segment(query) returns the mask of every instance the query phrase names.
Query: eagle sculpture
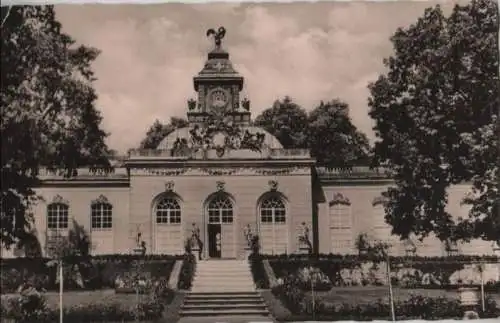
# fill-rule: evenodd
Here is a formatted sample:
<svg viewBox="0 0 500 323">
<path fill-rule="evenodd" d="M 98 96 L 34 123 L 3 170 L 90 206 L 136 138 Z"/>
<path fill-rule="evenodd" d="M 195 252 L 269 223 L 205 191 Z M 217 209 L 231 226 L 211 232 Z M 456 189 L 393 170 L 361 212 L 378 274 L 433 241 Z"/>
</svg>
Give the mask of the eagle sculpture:
<svg viewBox="0 0 500 323">
<path fill-rule="evenodd" d="M 209 28 L 206 33 L 207 37 L 213 36 L 216 48 L 220 48 L 222 39 L 223 39 L 226 33 L 226 29 L 225 28 L 221 26 L 216 32 L 215 29 Z"/>
</svg>

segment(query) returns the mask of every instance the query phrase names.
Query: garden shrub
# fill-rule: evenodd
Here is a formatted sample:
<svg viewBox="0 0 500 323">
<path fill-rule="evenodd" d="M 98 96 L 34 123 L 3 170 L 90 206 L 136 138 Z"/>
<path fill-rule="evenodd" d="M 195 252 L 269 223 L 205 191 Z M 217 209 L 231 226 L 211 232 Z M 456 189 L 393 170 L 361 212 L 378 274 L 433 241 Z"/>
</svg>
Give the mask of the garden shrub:
<svg viewBox="0 0 500 323">
<path fill-rule="evenodd" d="M 328 276 L 323 273 L 320 269 L 315 267 L 309 266 L 310 267 L 305 267 L 298 270 L 297 274 L 297 279 L 298 287 L 304 290 L 312 290 L 313 287 L 317 291 L 326 291 L 330 290 L 333 286 Z"/>
<path fill-rule="evenodd" d="M 188 290 L 191 288 L 195 273 L 196 269 L 196 257 L 190 253 L 185 253 L 179 276 L 178 285 L 178 289 L 183 290 Z"/>
<path fill-rule="evenodd" d="M 149 294 L 147 298 L 142 300 L 135 306 L 124 306 L 117 302 L 109 304 L 102 303 L 81 305 L 63 309 L 63 316 L 65 321 L 72 322 L 100 322 L 147 321 L 152 321 L 157 320 L 162 317 L 165 304 L 169 304 L 174 297 L 175 293 L 164 284 L 157 284 L 148 290 Z M 1 309 L 2 320 L 10 320 L 14 322 L 24 323 L 33 322 L 54 322 L 58 321 L 59 315 L 59 309 L 48 307 L 43 293 L 30 286 L 21 292 L 19 296 L 11 297 L 7 298 L 2 304 Z"/>
<path fill-rule="evenodd" d="M 291 275 L 283 279 L 283 283 L 273 288 L 272 292 L 289 310 L 293 315 L 286 319 L 296 321 L 313 319 L 333 321 L 340 320 L 348 320 L 363 321 L 376 319 L 383 320 L 391 320 L 390 304 L 386 301 L 378 300 L 372 303 L 352 305 L 347 303 L 337 304 L 328 303 L 319 298 L 315 299 L 314 306 L 310 297 L 306 297 L 304 292 L 297 287 L 297 277 Z M 464 312 L 460 305 L 459 300 L 442 297 L 428 297 L 416 295 L 406 300 L 395 302 L 395 311 L 397 320 L 424 320 L 457 319 L 463 317 Z M 499 316 L 500 312 L 494 300 L 488 299 L 485 313 L 479 313 L 479 317 L 487 317 L 494 318 Z"/>
<path fill-rule="evenodd" d="M 264 267 L 263 260 L 262 256 L 258 254 L 253 253 L 251 254 L 250 254 L 248 259 L 250 263 L 251 272 L 252 274 L 253 280 L 257 288 L 262 289 L 268 289 L 270 284 Z"/>
<path fill-rule="evenodd" d="M 150 273 L 152 277 L 158 278 L 162 277 L 168 279 L 175 263 L 176 259 L 182 259 L 181 256 L 163 255 L 104 255 L 88 257 L 68 257 L 64 259 L 64 286 L 65 290 L 85 289 L 92 290 L 115 287 L 115 281 L 118 276 L 126 275 L 134 261 L 140 260 L 144 262 L 144 271 Z M 57 263 L 52 260 L 45 258 L 13 258 L 9 259 L 2 259 L 1 265 L 0 280 L 2 293 L 15 292 L 21 284 L 27 282 L 36 283 L 47 290 L 58 290 L 57 274 L 58 268 Z"/>
</svg>

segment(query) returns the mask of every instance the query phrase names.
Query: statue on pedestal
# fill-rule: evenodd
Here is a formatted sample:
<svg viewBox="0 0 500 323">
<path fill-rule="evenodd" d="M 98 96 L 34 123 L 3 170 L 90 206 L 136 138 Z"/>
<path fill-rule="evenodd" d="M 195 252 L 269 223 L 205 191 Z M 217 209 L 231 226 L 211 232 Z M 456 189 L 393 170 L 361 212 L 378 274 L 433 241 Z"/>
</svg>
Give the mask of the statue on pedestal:
<svg viewBox="0 0 500 323">
<path fill-rule="evenodd" d="M 199 256 L 199 260 L 203 259 L 202 258 L 203 243 L 200 237 L 200 230 L 196 225 L 196 223 L 192 223 L 191 243 L 192 248 L 198 250 Z"/>
<path fill-rule="evenodd" d="M 136 243 L 136 247 L 134 248 L 134 252 L 137 254 L 145 255 L 146 253 L 146 242 L 142 240 L 142 234 L 138 225 L 137 230 Z"/>
<path fill-rule="evenodd" d="M 300 245 L 299 248 L 302 249 L 306 248 L 308 250 L 308 254 L 312 252 L 312 245 L 309 238 L 309 229 L 305 222 L 302 222 L 302 232 L 299 236 L 299 241 Z"/>
<path fill-rule="evenodd" d="M 243 233 L 247 242 L 247 245 L 250 249 L 252 242 L 252 240 L 254 235 L 251 228 L 250 224 L 246 224 L 248 225 L 244 228 Z"/>
</svg>

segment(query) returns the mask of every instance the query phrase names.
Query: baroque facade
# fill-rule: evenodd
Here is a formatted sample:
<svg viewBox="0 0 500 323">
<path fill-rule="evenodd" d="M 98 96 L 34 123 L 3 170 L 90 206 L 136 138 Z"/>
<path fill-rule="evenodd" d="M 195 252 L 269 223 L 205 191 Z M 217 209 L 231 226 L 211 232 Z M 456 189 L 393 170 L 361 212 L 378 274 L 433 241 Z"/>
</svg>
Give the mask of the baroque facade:
<svg viewBox="0 0 500 323">
<path fill-rule="evenodd" d="M 215 37 L 215 48 L 209 52 L 203 70 L 193 78 L 198 100 L 190 99 L 187 104 L 188 127 L 178 129 L 168 135 L 154 150 L 131 150 L 129 156 L 119 161 L 108 171 L 81 168 L 69 177 L 42 169 L 40 176 L 43 184 L 36 191 L 44 198 L 33 207 L 36 234 L 45 252 L 49 250 L 54 239 L 67 234 L 75 223 L 85 228 L 91 238 L 93 254 L 129 253 L 139 249 L 149 254 L 183 254 L 187 240 L 196 249 L 199 245 L 204 258 L 242 258 L 248 250 L 250 236 L 258 234 L 262 253 L 273 254 L 310 252 L 351 254 L 356 252 L 355 241 L 359 234 L 365 233 L 372 239 L 388 242 L 394 255 L 412 253 L 429 256 L 442 256 L 451 250 L 432 237 L 422 241 L 400 241 L 391 235 L 389 226 L 384 223 L 383 200 L 380 193 L 391 183 L 390 175 L 383 169 L 370 170 L 366 167 L 358 167 L 348 171 L 317 167 L 306 149 L 284 149 L 278 140 L 268 132 L 251 125 L 250 101 L 242 95 L 244 80 L 233 67 L 228 53 L 219 46 L 225 30 L 210 33 Z M 459 202 L 470 187 L 465 184 L 451 188 L 448 209 L 455 216 L 466 216 L 468 209 Z M 494 249 L 491 243 L 479 240 L 456 247 L 455 252 L 466 254 L 492 254 Z M 16 256 L 16 251 L 2 250 L 3 257 Z"/>
</svg>

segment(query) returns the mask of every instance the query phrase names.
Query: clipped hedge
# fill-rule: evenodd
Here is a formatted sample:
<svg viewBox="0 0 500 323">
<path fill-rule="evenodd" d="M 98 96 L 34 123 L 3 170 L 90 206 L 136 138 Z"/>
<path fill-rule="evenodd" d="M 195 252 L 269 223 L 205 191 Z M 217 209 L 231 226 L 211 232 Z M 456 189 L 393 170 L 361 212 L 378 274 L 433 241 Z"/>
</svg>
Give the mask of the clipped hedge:
<svg viewBox="0 0 500 323">
<path fill-rule="evenodd" d="M 65 290 L 79 290 L 83 289 L 94 290 L 115 287 L 115 279 L 119 276 L 127 275 L 134 262 L 141 261 L 144 263 L 144 271 L 148 273 L 153 278 L 164 278 L 168 279 L 175 263 L 176 259 L 181 259 L 182 256 L 162 255 L 148 255 L 144 256 L 122 254 L 124 255 L 104 255 L 88 257 L 73 257 L 64 259 L 65 269 L 65 280 L 64 284 Z M 23 283 L 29 282 L 33 285 L 46 290 L 58 290 L 57 275 L 57 266 L 50 265 L 52 259 L 42 258 L 12 258 L 8 259 L 2 259 L 1 265 L 0 282 L 3 293 L 15 292 Z M 74 278 L 76 271 L 85 284 L 83 288 L 76 283 Z"/>
<path fill-rule="evenodd" d="M 306 255 L 282 255 L 264 256 L 269 262 L 274 272 L 277 277 L 285 277 L 305 267 L 312 266 L 318 268 L 328 276 L 334 286 L 371 285 L 383 285 L 387 284 L 386 260 L 366 256 L 323 254 L 310 256 Z M 455 288 L 460 285 L 477 286 L 479 275 L 475 274 L 474 279 L 457 281 L 457 273 L 463 271 L 470 264 L 482 262 L 491 264 L 499 261 L 497 257 L 491 256 L 480 257 L 476 256 L 455 256 L 453 257 L 391 257 L 391 279 L 394 284 L 404 288 Z M 486 281 L 486 290 L 495 290 L 500 286 L 499 282 L 494 280 Z"/>
<path fill-rule="evenodd" d="M 257 288 L 262 289 L 269 289 L 270 285 L 269 280 L 266 273 L 263 262 L 263 257 L 258 254 L 253 253 L 249 255 L 248 259 L 250 263 L 251 272 L 253 277 L 253 280 Z"/>
<path fill-rule="evenodd" d="M 196 270 L 196 257 L 190 253 L 185 253 L 179 276 L 178 285 L 178 289 L 183 290 L 188 290 L 191 288 L 194 277 Z"/>
</svg>

